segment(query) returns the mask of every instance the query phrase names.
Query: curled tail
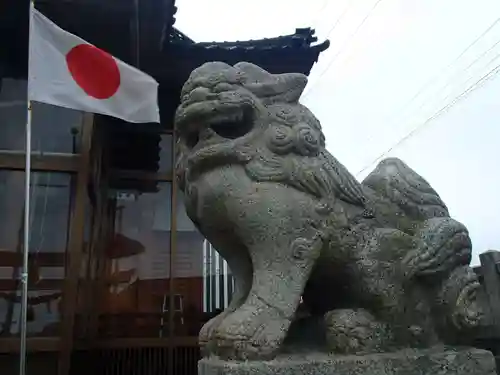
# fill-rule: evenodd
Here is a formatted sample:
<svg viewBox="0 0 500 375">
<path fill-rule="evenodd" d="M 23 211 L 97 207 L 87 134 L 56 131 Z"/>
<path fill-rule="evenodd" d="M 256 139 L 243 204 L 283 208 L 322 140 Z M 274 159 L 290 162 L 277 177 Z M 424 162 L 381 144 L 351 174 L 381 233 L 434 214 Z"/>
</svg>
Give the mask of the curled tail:
<svg viewBox="0 0 500 375">
<path fill-rule="evenodd" d="M 402 161 L 396 158 L 389 158 L 380 162 L 374 171 L 364 179 L 362 185 L 371 189 L 378 195 L 388 200 L 399 208 L 410 220 L 421 221 L 434 217 L 449 217 L 448 209 L 437 193 L 429 183 Z"/>
</svg>

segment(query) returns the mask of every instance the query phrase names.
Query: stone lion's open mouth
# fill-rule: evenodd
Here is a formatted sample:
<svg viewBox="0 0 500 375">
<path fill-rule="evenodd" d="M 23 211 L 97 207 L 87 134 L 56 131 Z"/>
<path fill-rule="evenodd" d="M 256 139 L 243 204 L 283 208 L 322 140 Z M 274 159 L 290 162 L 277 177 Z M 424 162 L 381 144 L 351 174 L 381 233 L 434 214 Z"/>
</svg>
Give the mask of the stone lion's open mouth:
<svg viewBox="0 0 500 375">
<path fill-rule="evenodd" d="M 211 144 L 217 141 L 225 141 L 237 139 L 249 133 L 252 129 L 253 118 L 251 109 L 249 110 L 244 108 L 234 113 L 228 113 L 224 115 L 216 115 L 212 118 L 205 119 L 204 124 L 199 128 L 193 129 L 185 134 L 186 143 L 189 148 L 193 148 L 202 143 L 205 144 Z"/>
<path fill-rule="evenodd" d="M 177 128 L 182 138 L 190 149 L 198 148 L 218 143 L 237 139 L 249 133 L 252 129 L 254 121 L 254 115 L 255 111 L 253 98 L 238 91 L 232 91 L 214 92 L 205 88 L 199 88 L 192 91 L 191 95 L 188 95 L 179 108 L 176 116 Z"/>
<path fill-rule="evenodd" d="M 179 164 L 179 168 L 189 171 L 190 180 L 196 179 L 200 175 L 208 170 L 229 164 L 247 163 L 252 158 L 252 153 L 248 151 L 246 143 L 252 137 L 257 111 L 250 97 L 238 96 L 232 100 L 226 100 L 231 93 L 225 95 L 216 99 L 186 103 L 178 108 L 176 115 L 176 126 L 179 136 L 179 156 L 183 163 Z"/>
<path fill-rule="evenodd" d="M 235 139 L 247 134 L 252 128 L 253 117 L 251 111 L 248 109 L 243 108 L 241 112 L 229 118 L 226 118 L 216 122 L 210 124 L 210 128 L 214 130 L 218 135 L 224 138 L 231 139 Z"/>
</svg>

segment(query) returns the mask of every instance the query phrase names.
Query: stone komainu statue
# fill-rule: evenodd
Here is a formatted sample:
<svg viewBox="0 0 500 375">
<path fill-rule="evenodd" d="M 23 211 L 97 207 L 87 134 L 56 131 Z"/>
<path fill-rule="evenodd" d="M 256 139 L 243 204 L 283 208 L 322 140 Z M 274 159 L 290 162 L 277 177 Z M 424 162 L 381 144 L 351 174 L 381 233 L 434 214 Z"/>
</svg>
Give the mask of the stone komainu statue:
<svg viewBox="0 0 500 375">
<path fill-rule="evenodd" d="M 205 352 L 229 359 L 270 359 L 285 347 L 284 343 L 301 301 L 311 318 L 320 319 L 326 346 L 331 352 L 349 354 L 382 352 L 406 348 L 426 348 L 441 344 L 459 344 L 481 321 L 483 310 L 477 298 L 479 284 L 469 265 L 471 254 L 471 244 L 466 227 L 451 218 L 445 205 L 431 186 L 420 176 L 398 159 L 385 159 L 361 184 L 325 148 L 325 140 L 319 121 L 299 100 L 308 78 L 300 74 L 271 74 L 255 65 L 241 62 L 233 66 L 218 62 L 205 64 L 194 71 L 183 87 L 181 103 L 176 114 L 178 160 L 176 167 L 177 178 L 184 193 L 187 212 L 200 231 L 215 247 L 227 261 L 236 281 L 236 290 L 229 307 L 202 328 L 199 339 Z"/>
</svg>

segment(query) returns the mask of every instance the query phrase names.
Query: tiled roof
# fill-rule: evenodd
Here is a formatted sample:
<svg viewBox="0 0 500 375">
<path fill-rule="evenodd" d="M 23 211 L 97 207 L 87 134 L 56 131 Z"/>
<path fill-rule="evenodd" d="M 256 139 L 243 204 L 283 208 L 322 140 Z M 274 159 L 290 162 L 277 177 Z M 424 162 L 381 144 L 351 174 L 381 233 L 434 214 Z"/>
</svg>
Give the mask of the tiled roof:
<svg viewBox="0 0 500 375">
<path fill-rule="evenodd" d="M 227 42 L 195 42 L 190 39 L 184 34 L 177 29 L 173 28 L 169 42 L 176 47 L 189 49 L 194 48 L 198 49 L 213 50 L 239 51 L 243 50 L 252 51 L 261 51 L 295 49 L 311 49 L 319 53 L 325 50 L 329 47 L 329 41 L 327 40 L 319 44 L 313 45 L 318 39 L 315 35 L 315 29 L 307 28 L 296 29 L 294 34 L 254 40 Z"/>
<path fill-rule="evenodd" d="M 318 44 L 314 29 L 309 28 L 297 29 L 293 34 L 264 39 L 229 42 L 195 42 L 174 27 L 168 39 L 168 43 L 164 39 L 162 58 L 157 70 L 154 75 L 160 82 L 166 82 L 179 90 L 192 70 L 206 62 L 213 61 L 222 61 L 232 65 L 240 61 L 244 61 L 256 64 L 272 73 L 298 72 L 308 75 L 314 64 L 318 59 L 320 53 L 328 48 L 329 44 L 328 40 Z"/>
</svg>

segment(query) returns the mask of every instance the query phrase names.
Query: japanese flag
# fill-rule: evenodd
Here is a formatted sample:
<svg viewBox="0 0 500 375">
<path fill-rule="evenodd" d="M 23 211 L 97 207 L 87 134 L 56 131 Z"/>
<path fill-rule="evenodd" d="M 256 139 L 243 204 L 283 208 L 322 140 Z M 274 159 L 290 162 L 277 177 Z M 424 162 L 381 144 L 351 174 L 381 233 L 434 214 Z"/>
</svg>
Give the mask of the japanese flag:
<svg viewBox="0 0 500 375">
<path fill-rule="evenodd" d="M 29 96 L 31 100 L 83 111 L 108 115 L 135 123 L 159 122 L 159 111 L 157 101 L 158 83 L 150 76 L 128 65 L 78 37 L 60 28 L 36 9 L 32 8 L 32 20 L 30 36 L 29 71 Z"/>
</svg>

